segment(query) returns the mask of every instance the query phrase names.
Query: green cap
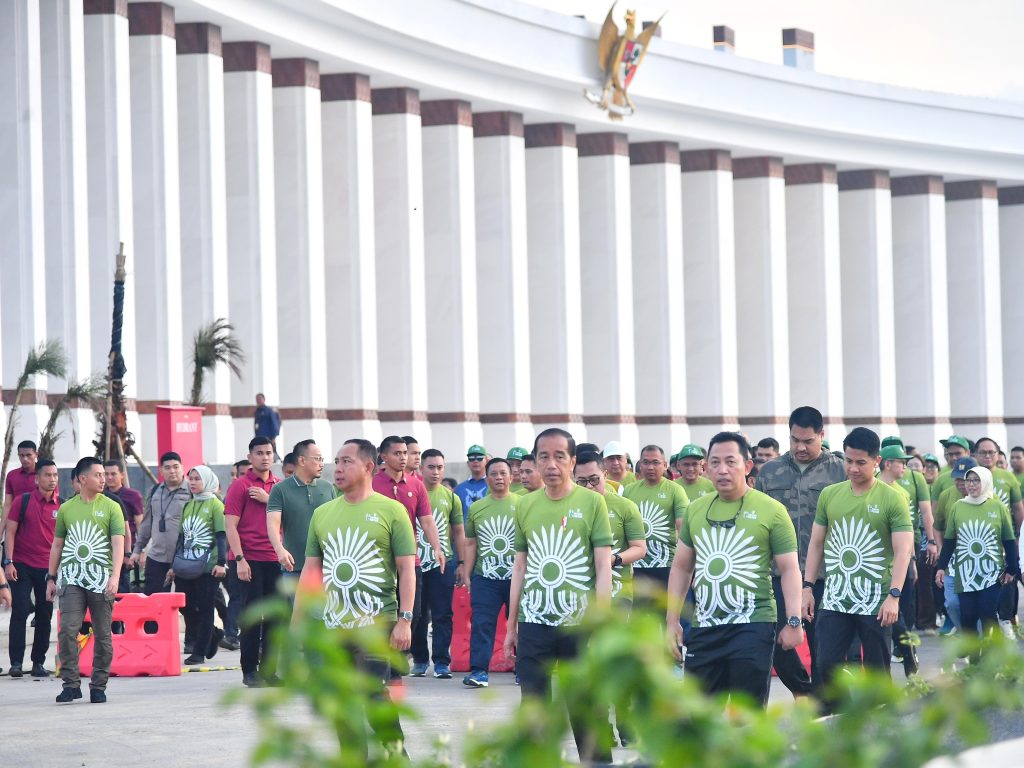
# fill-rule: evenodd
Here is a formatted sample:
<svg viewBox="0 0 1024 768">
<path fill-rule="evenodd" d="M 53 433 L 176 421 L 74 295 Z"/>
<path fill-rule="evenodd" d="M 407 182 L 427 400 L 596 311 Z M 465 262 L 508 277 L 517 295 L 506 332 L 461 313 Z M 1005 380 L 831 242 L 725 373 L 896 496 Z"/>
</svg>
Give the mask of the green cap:
<svg viewBox="0 0 1024 768">
<path fill-rule="evenodd" d="M 897 446 L 901 448 L 906 448 L 902 440 L 899 436 L 887 436 L 881 440 L 881 447 L 884 448 L 891 446 Z"/>
<path fill-rule="evenodd" d="M 511 460 L 520 461 L 528 455 L 528 451 L 526 449 L 519 447 L 512 447 L 507 454 L 507 460 Z"/>
<path fill-rule="evenodd" d="M 939 459 L 936 455 L 930 453 L 926 453 L 923 457 L 924 462 L 926 463 L 930 462 L 936 464 L 937 466 L 941 466 L 941 463 Z"/>
<path fill-rule="evenodd" d="M 908 460 L 912 457 L 905 453 L 904 449 L 899 445 L 889 445 L 881 448 L 880 457 L 885 460 Z"/>
<path fill-rule="evenodd" d="M 704 451 L 700 446 L 693 444 L 686 444 L 680 451 L 678 455 L 679 459 L 695 457 L 704 459 L 705 455 Z"/>
<path fill-rule="evenodd" d="M 487 452 L 485 448 L 481 445 L 477 444 L 472 444 L 467 450 L 466 456 L 486 456 Z"/>
<path fill-rule="evenodd" d="M 951 435 L 950 437 L 944 440 L 940 440 L 940 442 L 945 448 L 952 444 L 963 448 L 969 452 L 970 450 L 970 443 L 965 437 L 957 435 Z"/>
<path fill-rule="evenodd" d="M 823 439 L 822 442 L 822 446 L 826 451 L 830 451 L 830 445 L 828 441 Z"/>
</svg>

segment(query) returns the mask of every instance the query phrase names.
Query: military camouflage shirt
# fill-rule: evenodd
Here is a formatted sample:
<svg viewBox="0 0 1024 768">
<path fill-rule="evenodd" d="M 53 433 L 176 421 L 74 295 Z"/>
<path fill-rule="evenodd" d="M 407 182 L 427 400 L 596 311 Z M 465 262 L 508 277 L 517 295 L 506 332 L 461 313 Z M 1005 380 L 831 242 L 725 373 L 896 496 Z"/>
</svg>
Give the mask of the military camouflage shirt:
<svg viewBox="0 0 1024 768">
<path fill-rule="evenodd" d="M 788 511 L 797 533 L 799 565 L 802 573 L 805 569 L 805 562 L 819 496 L 824 487 L 847 480 L 843 460 L 823 449 L 819 457 L 802 472 L 789 452 L 762 465 L 757 478 L 755 488 L 783 504 Z"/>
</svg>

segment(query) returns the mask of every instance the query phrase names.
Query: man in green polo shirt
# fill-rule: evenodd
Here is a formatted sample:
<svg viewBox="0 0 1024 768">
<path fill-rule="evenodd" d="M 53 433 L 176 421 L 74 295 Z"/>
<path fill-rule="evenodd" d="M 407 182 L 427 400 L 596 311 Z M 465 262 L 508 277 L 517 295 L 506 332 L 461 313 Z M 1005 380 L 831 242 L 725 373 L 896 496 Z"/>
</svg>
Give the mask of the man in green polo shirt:
<svg viewBox="0 0 1024 768">
<path fill-rule="evenodd" d="M 292 453 L 296 458 L 296 470 L 291 476 L 273 486 L 266 507 L 268 536 L 283 572 L 288 577 L 297 578 L 302 571 L 310 522 L 315 509 L 337 497 L 334 486 L 322 478 L 324 459 L 321 450 L 311 438 L 295 443 Z"/>
<path fill-rule="evenodd" d="M 931 486 L 931 498 L 933 502 L 937 501 L 942 492 L 953 485 L 950 471 L 957 460 L 971 454 L 971 446 L 967 438 L 959 435 L 951 435 L 950 437 L 940 441 L 944 449 L 944 457 L 948 465 L 940 470 L 939 475 Z"/>
<path fill-rule="evenodd" d="M 681 475 L 675 482 L 682 486 L 690 502 L 706 495 L 715 493 L 715 485 L 709 478 L 704 475 L 705 455 L 702 448 L 694 444 L 686 444 L 677 455 L 677 467 Z"/>
</svg>

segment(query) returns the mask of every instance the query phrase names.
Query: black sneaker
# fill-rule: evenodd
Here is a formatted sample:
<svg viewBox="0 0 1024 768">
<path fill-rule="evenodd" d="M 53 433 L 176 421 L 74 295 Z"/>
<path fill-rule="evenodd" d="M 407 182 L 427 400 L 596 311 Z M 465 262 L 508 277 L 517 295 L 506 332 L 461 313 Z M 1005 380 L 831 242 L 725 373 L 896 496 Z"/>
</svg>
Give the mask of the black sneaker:
<svg viewBox="0 0 1024 768">
<path fill-rule="evenodd" d="M 904 649 L 903 660 L 902 660 L 906 678 L 919 672 L 919 662 L 915 646 L 909 646 Z"/>
<path fill-rule="evenodd" d="M 82 695 L 80 687 L 64 686 L 61 693 L 55 699 L 56 703 L 70 703 L 77 699 L 81 699 Z"/>
<path fill-rule="evenodd" d="M 22 664 L 16 664 L 11 666 L 8 673 L 10 677 L 15 678 L 21 678 L 23 674 Z"/>
<path fill-rule="evenodd" d="M 215 628 L 211 637 L 210 642 L 206 650 L 206 658 L 209 659 L 214 657 L 217 653 L 224 636 L 223 630 L 219 628 Z"/>
<path fill-rule="evenodd" d="M 186 666 L 193 666 L 202 664 L 205 662 L 205 658 L 201 656 L 196 654 L 192 654 L 184 660 L 183 665 Z"/>
<path fill-rule="evenodd" d="M 107 699 L 105 691 L 91 687 L 90 692 L 90 703 L 106 703 Z"/>
<path fill-rule="evenodd" d="M 243 673 L 243 685 L 250 688 L 262 688 L 266 686 L 263 680 L 254 672 L 250 672 L 246 673 Z"/>
<path fill-rule="evenodd" d="M 44 667 L 41 663 L 33 663 L 31 672 L 31 676 L 37 678 L 46 678 L 52 674 L 47 670 Z"/>
<path fill-rule="evenodd" d="M 261 675 L 264 685 L 268 687 L 280 687 L 283 685 L 283 681 L 275 673 L 270 675 Z"/>
<path fill-rule="evenodd" d="M 230 651 L 237 651 L 240 647 L 240 643 L 237 637 L 224 637 L 219 643 L 220 648 Z"/>
</svg>

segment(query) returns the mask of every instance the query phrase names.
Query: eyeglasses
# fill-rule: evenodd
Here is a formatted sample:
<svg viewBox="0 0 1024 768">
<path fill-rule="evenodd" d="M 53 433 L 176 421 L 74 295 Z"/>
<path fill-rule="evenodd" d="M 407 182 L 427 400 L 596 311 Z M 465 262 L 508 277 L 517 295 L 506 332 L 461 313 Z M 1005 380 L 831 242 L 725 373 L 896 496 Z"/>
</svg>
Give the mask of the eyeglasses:
<svg viewBox="0 0 1024 768">
<path fill-rule="evenodd" d="M 998 451 L 993 450 L 984 451 L 980 450 L 976 452 L 980 456 L 993 457 L 998 455 Z"/>
<path fill-rule="evenodd" d="M 473 462 L 483 461 L 485 457 L 483 456 L 469 456 L 468 455 L 467 460 Z"/>
<path fill-rule="evenodd" d="M 303 458 L 317 464 L 324 464 L 324 457 L 320 456 L 302 456 L 299 458 Z"/>
<path fill-rule="evenodd" d="M 592 475 L 588 477 L 582 476 L 576 478 L 576 482 L 579 486 L 586 487 L 586 486 L 597 487 L 601 481 L 601 477 L 597 475 Z"/>
<path fill-rule="evenodd" d="M 966 478 L 964 482 L 968 485 L 972 485 L 981 484 L 981 480 L 975 477 L 973 478 Z"/>
<path fill-rule="evenodd" d="M 661 465 L 663 462 L 659 459 L 645 459 L 638 462 L 642 466 L 646 466 L 655 467 Z"/>
</svg>

